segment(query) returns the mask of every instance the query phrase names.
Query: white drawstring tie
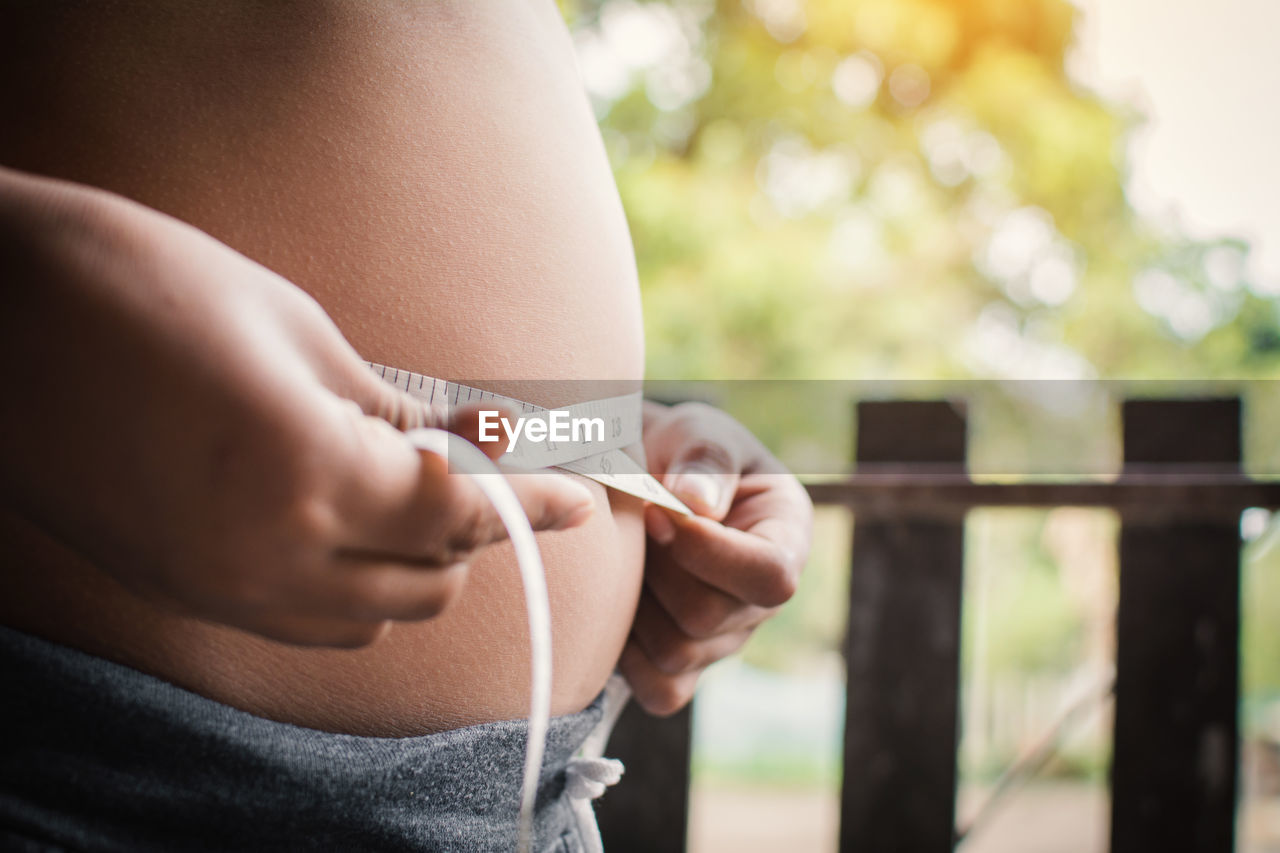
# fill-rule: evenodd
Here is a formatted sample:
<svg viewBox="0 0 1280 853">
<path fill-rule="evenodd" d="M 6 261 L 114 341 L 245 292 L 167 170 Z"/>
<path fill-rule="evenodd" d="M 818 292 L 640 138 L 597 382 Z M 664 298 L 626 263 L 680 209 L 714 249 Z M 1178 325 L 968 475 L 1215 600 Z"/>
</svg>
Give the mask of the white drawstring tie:
<svg viewBox="0 0 1280 853">
<path fill-rule="evenodd" d="M 584 853 L 604 853 L 602 840 L 592 805 L 592 800 L 602 795 L 608 787 L 618 782 L 625 769 L 622 762 L 616 759 L 604 758 L 602 754 L 613 728 L 630 698 L 631 692 L 629 686 L 621 675 L 615 672 L 605 685 L 602 718 L 583 743 L 577 755 L 570 760 L 566 768 L 566 790 L 569 795 L 569 804 L 576 818 Z"/>
<path fill-rule="evenodd" d="M 600 757 L 577 757 L 569 759 L 566 769 L 566 792 L 572 799 L 589 800 L 598 798 L 611 786 L 617 783 L 621 778 L 625 768 L 620 760 Z"/>
<path fill-rule="evenodd" d="M 450 467 L 468 475 L 493 506 L 506 530 L 515 552 L 525 594 L 530 634 L 531 676 L 530 708 L 518 822 L 517 853 L 532 853 L 535 798 L 549 728 L 552 673 L 551 620 L 544 568 L 533 531 L 521 504 L 504 476 L 482 451 L 459 436 L 442 430 L 425 428 L 410 431 L 405 435 L 415 447 L 432 452 L 448 459 Z"/>
<path fill-rule="evenodd" d="M 552 670 L 551 619 L 544 567 L 532 528 L 515 493 L 495 465 L 478 448 L 455 434 L 435 429 L 415 429 L 405 435 L 415 447 L 446 457 L 451 466 L 470 476 L 495 509 L 507 531 L 516 556 L 525 594 L 531 646 L 531 686 L 530 709 L 518 821 L 517 852 L 532 853 L 534 806 L 549 725 Z M 590 802 L 621 778 L 624 769 L 621 761 L 600 757 L 606 741 L 631 692 L 625 681 L 615 673 L 606 685 L 603 718 L 585 740 L 578 757 L 571 758 L 566 768 L 566 784 L 571 807 L 578 822 L 586 853 L 603 853 L 603 846 Z"/>
</svg>

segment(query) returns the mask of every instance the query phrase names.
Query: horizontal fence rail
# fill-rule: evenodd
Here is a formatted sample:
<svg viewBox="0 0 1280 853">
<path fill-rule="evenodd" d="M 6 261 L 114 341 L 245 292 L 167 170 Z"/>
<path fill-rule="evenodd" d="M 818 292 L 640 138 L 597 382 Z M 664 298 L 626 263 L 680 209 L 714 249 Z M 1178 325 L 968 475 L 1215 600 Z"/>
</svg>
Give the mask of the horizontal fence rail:
<svg viewBox="0 0 1280 853">
<path fill-rule="evenodd" d="M 905 511 L 963 512 L 976 507 L 1050 507 L 1071 506 L 1113 508 L 1140 518 L 1145 516 L 1232 515 L 1250 507 L 1280 507 L 1280 483 L 1259 482 L 1241 475 L 1209 476 L 1168 470 L 1158 473 L 1126 475 L 1109 482 L 1061 483 L 1057 482 L 1031 482 L 1009 483 L 971 482 L 965 478 L 942 475 L 880 474 L 861 474 L 844 481 L 806 484 L 814 503 L 846 506 L 858 512 L 900 514 Z"/>
<path fill-rule="evenodd" d="M 1228 853 L 1233 847 L 1237 762 L 1240 512 L 1249 507 L 1280 508 L 1280 483 L 1251 480 L 1241 470 L 1240 401 L 1225 399 L 1127 400 L 1122 407 L 1124 470 L 1109 482 L 971 482 L 965 471 L 967 424 L 964 407 L 941 401 L 878 401 L 857 403 L 856 475 L 842 481 L 806 484 L 814 503 L 848 507 L 854 514 L 848 625 L 844 650 L 848 676 L 839 843 L 841 853 L 891 851 L 937 853 L 954 848 L 961 610 L 965 514 L 974 507 L 1110 507 L 1120 515 L 1116 671 L 1110 848 L 1115 853 L 1176 850 Z M 600 815 L 607 851 L 685 849 L 691 719 L 687 713 L 665 721 L 630 712 L 619 725 L 618 743 L 629 756 L 627 782 L 602 801 Z"/>
</svg>

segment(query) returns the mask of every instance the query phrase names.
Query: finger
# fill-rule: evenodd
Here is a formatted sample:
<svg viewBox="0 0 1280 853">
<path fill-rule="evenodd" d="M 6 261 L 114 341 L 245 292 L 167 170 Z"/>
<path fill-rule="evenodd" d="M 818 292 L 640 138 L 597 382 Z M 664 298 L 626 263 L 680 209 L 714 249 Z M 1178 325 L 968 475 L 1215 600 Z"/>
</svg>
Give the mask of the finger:
<svg viewBox="0 0 1280 853">
<path fill-rule="evenodd" d="M 235 625 L 251 620 L 261 634 L 270 624 L 311 626 L 326 630 L 340 624 L 355 623 L 366 625 L 388 621 L 417 621 L 435 617 L 456 600 L 464 588 L 468 567 L 460 563 L 440 568 L 411 567 L 404 564 L 372 561 L 352 556 L 333 556 L 325 558 L 322 563 L 283 574 L 257 571 L 250 580 L 205 592 L 196 603 L 217 610 Z M 321 638 L 314 641 L 321 644 L 346 645 L 351 643 Z M 348 625 L 346 636 L 357 629 Z"/>
<path fill-rule="evenodd" d="M 644 518 L 646 533 L 660 545 L 669 545 L 674 538 L 676 530 L 675 525 L 668 512 L 656 505 L 651 504 L 645 507 Z"/>
<path fill-rule="evenodd" d="M 414 391 L 423 388 L 423 376 L 415 386 L 412 373 L 392 368 L 379 367 L 377 372 L 359 359 L 344 345 L 338 352 L 329 351 L 328 369 L 338 375 L 331 383 L 340 397 L 352 401 L 363 414 L 387 422 L 402 432 L 423 427 L 447 429 L 462 436 L 482 450 L 494 461 L 501 456 L 505 448 L 501 441 L 480 441 L 479 412 L 497 410 L 500 416 L 514 417 L 507 407 L 491 403 L 450 406 L 444 397 L 414 395 Z"/>
<path fill-rule="evenodd" d="M 402 563 L 407 566 L 440 567 L 468 560 L 478 549 L 508 537 L 508 531 L 490 500 L 468 476 L 438 471 L 439 475 L 397 507 L 386 507 L 382 513 L 364 513 L 363 524 L 350 526 L 338 554 L 351 559 Z M 567 477 L 554 474 L 527 474 L 507 479 L 534 531 L 561 530 L 583 525 L 593 514 L 595 503 L 590 491 Z M 430 460 L 427 465 L 442 464 Z"/>
<path fill-rule="evenodd" d="M 390 632 L 392 625 L 391 621 L 380 621 L 366 622 L 350 620 L 274 616 L 259 628 L 248 627 L 248 629 L 268 638 L 293 645 L 357 649 L 371 645 L 382 639 Z"/>
<path fill-rule="evenodd" d="M 683 633 L 694 639 L 700 640 L 731 632 L 752 628 L 764 621 L 773 613 L 773 609 L 749 604 L 710 585 L 678 566 L 668 553 L 652 550 L 646 563 L 645 578 L 646 588 Z"/>
<path fill-rule="evenodd" d="M 340 394 L 356 403 L 363 413 L 386 422 L 401 431 L 424 427 L 446 428 L 449 420 L 449 412 L 442 399 L 438 405 L 432 401 L 410 395 L 411 377 L 407 371 L 381 369 L 379 374 L 357 359 L 345 359 L 341 367 Z"/>
<path fill-rule="evenodd" d="M 557 473 L 519 473 L 506 478 L 535 530 L 562 530 L 582 525 L 594 515 L 597 499 L 586 483 L 567 474 Z"/>
<path fill-rule="evenodd" d="M 764 607 L 776 607 L 790 599 L 796 590 L 802 565 L 802 557 L 787 545 L 791 535 L 790 524 L 776 519 L 764 519 L 745 532 L 705 518 L 685 517 L 676 520 L 676 533 L 666 551 L 677 565 L 708 584 L 748 603 Z"/>
<path fill-rule="evenodd" d="M 697 514 L 719 520 L 723 519 L 729 511 L 737 488 L 742 462 L 736 443 L 697 439 L 679 447 L 668 464 L 663 480 L 667 488 Z"/>
<path fill-rule="evenodd" d="M 670 716 L 686 705 L 693 697 L 699 672 L 691 672 L 673 676 L 663 673 L 654 666 L 634 639 L 629 639 L 619 659 L 618 668 L 632 689 L 633 697 L 648 713 L 658 716 Z"/>
<path fill-rule="evenodd" d="M 405 436 L 386 423 L 364 416 L 353 430 L 353 446 L 344 467 L 343 485 L 335 497 L 342 523 L 339 539 L 345 551 L 358 551 L 363 558 L 445 565 L 460 561 L 477 548 L 507 536 L 496 510 L 469 476 L 449 473 L 447 462 L 441 455 L 415 450 Z M 590 491 L 569 477 L 556 474 L 523 474 L 507 478 L 535 530 L 559 529 L 579 525 L 591 516 L 595 501 Z"/>
<path fill-rule="evenodd" d="M 303 646 L 321 646 L 353 649 L 368 646 L 383 638 L 390 630 L 392 623 L 386 620 L 361 620 L 280 612 L 274 609 L 248 610 L 239 607 L 225 614 L 209 611 L 207 604 L 202 606 L 201 618 L 211 618 L 278 642 Z"/>
<path fill-rule="evenodd" d="M 340 557 L 334 565 L 331 579 L 333 598 L 340 608 L 334 615 L 357 620 L 421 621 L 437 617 L 461 596 L 468 573 L 466 563 L 457 563 L 441 568 L 412 568 L 400 563 L 376 563 Z"/>
<path fill-rule="evenodd" d="M 811 534 L 813 513 L 812 504 L 803 486 L 790 474 L 756 474 L 742 475 L 732 509 L 722 522 L 726 526 L 763 535 L 776 541 L 784 550 L 796 554 L 802 563 L 807 555 Z M 763 528 L 759 526 L 764 520 L 772 523 Z"/>
<path fill-rule="evenodd" d="M 633 636 L 655 669 L 667 675 L 678 675 L 702 669 L 740 649 L 750 635 L 750 630 L 745 629 L 722 634 L 706 639 L 696 639 L 684 633 L 668 612 L 646 591 L 642 596 L 633 625 Z"/>
</svg>

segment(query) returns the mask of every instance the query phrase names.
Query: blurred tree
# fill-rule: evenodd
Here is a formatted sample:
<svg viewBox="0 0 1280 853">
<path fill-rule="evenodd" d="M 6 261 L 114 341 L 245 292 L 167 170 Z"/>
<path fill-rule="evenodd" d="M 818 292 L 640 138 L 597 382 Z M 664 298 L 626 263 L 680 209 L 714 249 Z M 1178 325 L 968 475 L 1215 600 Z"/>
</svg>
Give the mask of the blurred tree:
<svg viewBox="0 0 1280 853">
<path fill-rule="evenodd" d="M 1277 306 L 1242 279 L 1247 245 L 1233 241 L 1197 243 L 1140 221 L 1125 198 L 1125 141 L 1139 117 L 1080 88 L 1067 73 L 1076 10 L 1065 0 L 674 0 L 563 0 L 630 218 L 644 289 L 651 375 L 670 378 L 842 378 L 1271 376 L 1280 364 Z"/>
<path fill-rule="evenodd" d="M 651 377 L 692 379 L 1207 378 L 1274 378 L 1280 368 L 1278 302 L 1246 279 L 1247 244 L 1232 239 L 1201 243 L 1142 220 L 1125 198 L 1127 139 L 1142 117 L 1085 89 L 1068 72 L 1077 10 L 1064 0 L 561 0 L 631 223 L 643 289 Z M 1056 567 L 1028 545 L 1013 560 L 1030 573 L 1005 591 L 1009 606 L 992 608 L 995 667 L 1066 668 L 1075 651 L 1066 639 L 1081 615 L 1063 610 Z M 816 592 L 765 630 L 757 659 L 779 665 L 806 637 L 833 644 L 839 631 L 842 565 L 818 560 Z M 1258 620 L 1273 615 L 1275 597 L 1247 602 L 1246 682 L 1253 690 L 1280 690 L 1280 662 Z M 1071 429 L 1048 434 L 1005 416 L 988 416 L 986 446 L 1000 446 L 994 462 L 1018 458 L 1013 443 L 1069 442 Z M 1277 585 L 1261 564 L 1248 570 L 1252 590 Z"/>
</svg>

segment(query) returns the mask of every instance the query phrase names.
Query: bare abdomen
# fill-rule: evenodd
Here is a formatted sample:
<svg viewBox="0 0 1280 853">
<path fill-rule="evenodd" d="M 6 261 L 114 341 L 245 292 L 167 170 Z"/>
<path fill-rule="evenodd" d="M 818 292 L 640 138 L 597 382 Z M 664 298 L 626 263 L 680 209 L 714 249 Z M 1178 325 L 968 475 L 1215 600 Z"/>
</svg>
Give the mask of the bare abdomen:
<svg viewBox="0 0 1280 853">
<path fill-rule="evenodd" d="M 364 358 L 438 376 L 486 380 L 639 378 L 643 353 L 634 259 L 615 188 L 576 75 L 569 40 L 550 0 L 406 4 L 363 0 L 274 4 L 157 1 L 153 4 L 52 3 L 38 12 L 0 9 L 0 74 L 20 84 L 0 96 L 0 163 L 111 189 L 186 220 L 297 283 L 318 299 Z M 518 575 L 508 549 L 497 545 L 477 559 L 459 604 L 433 622 L 398 626 L 385 641 L 357 652 L 298 649 L 165 613 L 138 599 L 12 519 L 5 519 L 3 547 L 22 570 L 20 604 L 3 608 L 2 621 L 124 661 L 246 710 L 308 726 L 370 734 L 405 734 L 525 714 L 528 688 L 526 626 Z M 626 636 L 640 585 L 644 543 L 638 503 L 596 490 L 601 512 L 583 529 L 541 537 L 555 617 L 555 713 L 581 708 L 601 689 Z"/>
</svg>

